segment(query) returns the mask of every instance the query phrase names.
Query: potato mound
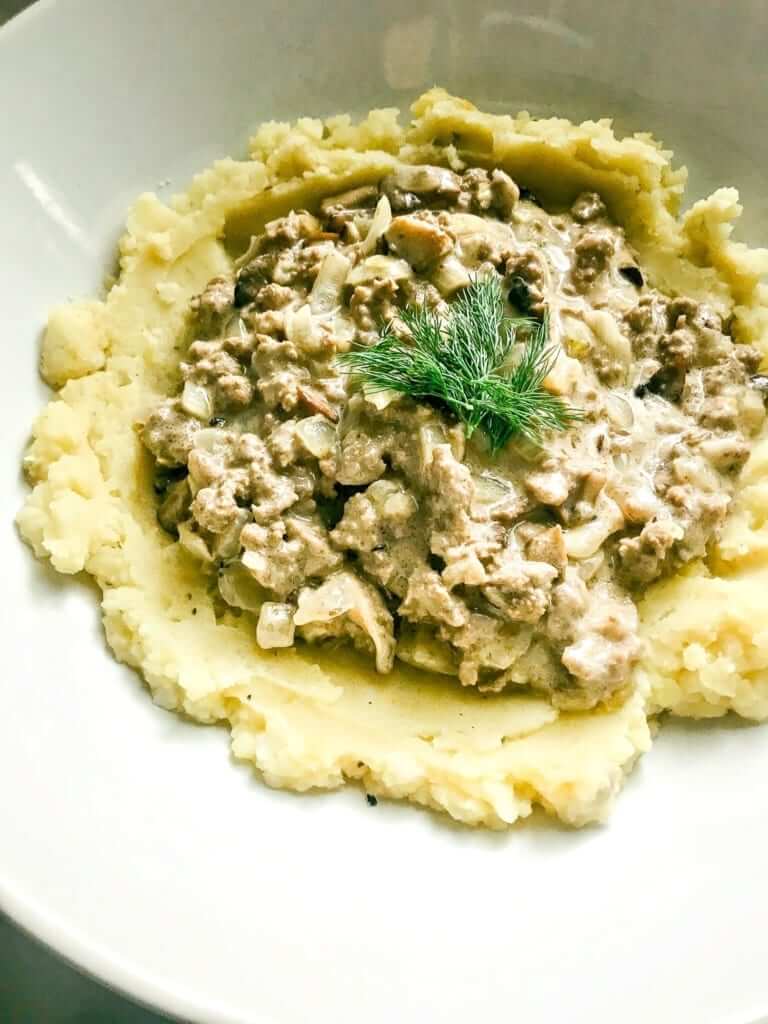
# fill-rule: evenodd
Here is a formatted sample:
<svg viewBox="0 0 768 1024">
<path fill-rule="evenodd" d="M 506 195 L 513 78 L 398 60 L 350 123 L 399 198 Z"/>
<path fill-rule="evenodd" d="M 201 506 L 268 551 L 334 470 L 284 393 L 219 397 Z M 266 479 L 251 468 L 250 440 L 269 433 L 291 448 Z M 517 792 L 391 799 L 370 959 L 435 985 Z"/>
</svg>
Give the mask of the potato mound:
<svg viewBox="0 0 768 1024">
<path fill-rule="evenodd" d="M 44 345 L 41 372 L 58 394 L 39 416 L 24 466 L 33 489 L 17 520 L 24 539 L 61 573 L 89 572 L 100 585 L 106 637 L 117 657 L 142 672 L 157 702 L 204 722 L 229 721 L 234 755 L 253 762 L 268 784 L 302 790 L 360 779 L 369 792 L 438 807 L 463 822 L 501 828 L 530 813 L 536 803 L 574 826 L 604 818 L 630 767 L 651 741 L 648 717 L 664 709 L 700 718 L 733 711 L 756 720 L 768 717 L 768 629 L 758 622 L 768 575 L 768 441 L 755 446 L 721 540 L 705 562 L 651 588 L 640 605 L 646 647 L 633 694 L 622 704 L 580 714 L 559 713 L 544 700 L 512 693 L 487 696 L 400 665 L 385 679 L 357 656 L 311 649 L 263 652 L 256 644 L 253 617 L 229 613 L 217 618 L 197 564 L 157 525 L 149 459 L 134 426 L 159 399 L 177 386 L 179 350 L 188 303 L 266 221 L 346 188 L 378 180 L 401 162 L 499 166 L 548 202 L 570 202 L 581 190 L 598 190 L 638 251 L 653 285 L 707 301 L 732 321 L 734 337 L 768 350 L 767 294 L 759 276 L 768 268 L 768 253 L 730 241 L 732 225 L 741 212 L 735 190 L 723 188 L 678 217 L 686 175 L 648 134 L 618 140 L 606 120 L 576 126 L 565 120 L 488 115 L 440 90 L 431 90 L 412 105 L 413 120 L 403 128 L 396 110 L 375 110 L 358 124 L 347 116 L 263 125 L 250 143 L 250 160 L 221 160 L 166 206 L 151 194 L 137 199 L 120 246 L 120 274 L 104 300 L 79 302 L 52 311 Z"/>
</svg>

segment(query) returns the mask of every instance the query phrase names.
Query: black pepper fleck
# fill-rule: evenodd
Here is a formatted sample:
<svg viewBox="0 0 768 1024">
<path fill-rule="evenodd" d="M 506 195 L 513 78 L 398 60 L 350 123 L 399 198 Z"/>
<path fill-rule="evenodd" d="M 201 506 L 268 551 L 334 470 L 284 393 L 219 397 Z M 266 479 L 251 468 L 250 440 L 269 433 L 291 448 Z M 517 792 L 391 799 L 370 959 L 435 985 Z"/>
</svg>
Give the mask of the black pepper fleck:
<svg viewBox="0 0 768 1024">
<path fill-rule="evenodd" d="M 377 798 L 373 794 L 367 793 L 366 798 L 368 805 L 372 807 L 377 806 L 378 802 Z"/>
</svg>

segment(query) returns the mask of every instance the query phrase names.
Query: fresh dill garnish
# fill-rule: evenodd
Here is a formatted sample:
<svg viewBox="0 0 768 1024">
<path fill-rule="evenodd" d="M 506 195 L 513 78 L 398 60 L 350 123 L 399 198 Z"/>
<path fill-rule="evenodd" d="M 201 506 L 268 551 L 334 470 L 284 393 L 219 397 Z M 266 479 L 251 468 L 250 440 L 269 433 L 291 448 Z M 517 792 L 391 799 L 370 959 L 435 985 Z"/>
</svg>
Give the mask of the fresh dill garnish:
<svg viewBox="0 0 768 1024">
<path fill-rule="evenodd" d="M 556 362 L 558 350 L 550 344 L 547 317 L 540 322 L 527 317 L 515 318 L 505 316 L 502 292 L 498 277 L 484 277 L 473 280 L 452 304 L 445 319 L 424 304 L 405 308 L 398 315 L 407 332 L 407 338 L 398 337 L 390 323 L 381 329 L 379 340 L 369 347 L 355 349 L 338 357 L 342 367 L 364 383 L 368 392 L 394 390 L 416 399 L 431 400 L 446 407 L 465 424 L 468 437 L 479 427 L 486 434 L 492 452 L 498 452 L 515 434 L 538 443 L 548 430 L 562 430 L 581 417 L 581 412 L 546 390 L 542 384 Z"/>
</svg>

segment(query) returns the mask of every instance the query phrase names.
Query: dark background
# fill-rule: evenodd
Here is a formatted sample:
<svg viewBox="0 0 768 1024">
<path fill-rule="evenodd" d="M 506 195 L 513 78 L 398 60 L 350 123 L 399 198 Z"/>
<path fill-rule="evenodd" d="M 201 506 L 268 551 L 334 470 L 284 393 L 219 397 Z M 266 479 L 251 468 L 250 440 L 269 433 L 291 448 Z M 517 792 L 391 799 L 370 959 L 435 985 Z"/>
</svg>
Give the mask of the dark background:
<svg viewBox="0 0 768 1024">
<path fill-rule="evenodd" d="M 161 1024 L 165 1019 L 140 1008 L 109 991 L 96 982 L 84 977 L 22 933 L 0 913 L 0 1023 L 5 1024 Z M 30 0 L 0 0 L 0 26 L 28 5 Z"/>
</svg>

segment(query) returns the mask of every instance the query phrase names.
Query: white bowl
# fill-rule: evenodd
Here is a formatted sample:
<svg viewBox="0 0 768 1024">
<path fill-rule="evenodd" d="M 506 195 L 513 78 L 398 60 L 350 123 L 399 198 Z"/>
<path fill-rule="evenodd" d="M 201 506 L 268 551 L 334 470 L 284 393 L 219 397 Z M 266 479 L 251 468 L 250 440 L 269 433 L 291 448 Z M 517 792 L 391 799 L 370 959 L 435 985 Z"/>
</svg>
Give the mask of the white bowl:
<svg viewBox="0 0 768 1024">
<path fill-rule="evenodd" d="M 745 237 L 768 239 L 764 168 L 768 154 L 764 6 L 759 0 L 712 4 L 552 2 L 507 4 L 337 0 L 293 2 L 48 0 L 0 31 L 0 235 L 4 256 L 0 298 L 3 338 L 2 638 L 0 741 L 0 903 L 17 921 L 79 965 L 138 998 L 193 1021 L 365 1024 L 512 1018 L 535 1024 L 556 1021 L 746 1024 L 768 1010 L 764 963 L 768 848 L 768 730 L 723 724 L 668 728 L 629 784 L 609 826 L 573 833 L 536 821 L 503 836 L 463 830 L 408 806 L 367 807 L 359 791 L 304 797 L 270 791 L 229 760 L 225 732 L 194 727 L 153 706 L 137 677 L 114 663 L 104 647 L 92 587 L 52 575 L 23 548 L 10 524 L 24 492 L 17 465 L 31 421 L 46 396 L 36 374 L 37 339 L 49 305 L 98 289 L 129 202 L 143 189 L 173 190 L 217 155 L 239 152 L 249 131 L 262 119 L 404 103 L 435 82 L 487 106 L 617 119 L 620 129 L 653 129 L 691 165 L 693 197 L 716 184 L 737 184 L 746 203 Z"/>
</svg>

